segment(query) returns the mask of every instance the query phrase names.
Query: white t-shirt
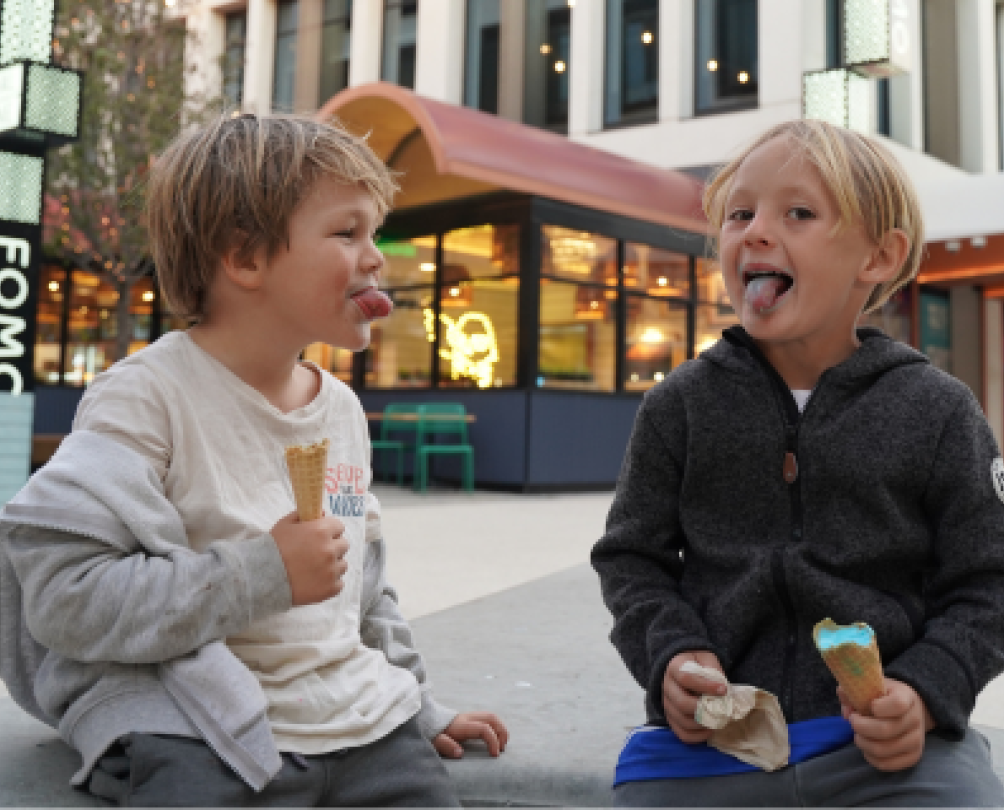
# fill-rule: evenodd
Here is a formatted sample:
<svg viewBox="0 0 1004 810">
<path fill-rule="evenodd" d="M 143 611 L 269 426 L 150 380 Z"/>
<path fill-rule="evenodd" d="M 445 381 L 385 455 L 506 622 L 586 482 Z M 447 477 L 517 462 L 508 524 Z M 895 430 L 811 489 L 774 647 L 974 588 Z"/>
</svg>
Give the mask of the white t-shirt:
<svg viewBox="0 0 1004 810">
<path fill-rule="evenodd" d="M 321 372 L 321 392 L 307 405 L 284 415 L 261 394 L 196 345 L 186 332 L 172 332 L 97 377 L 82 400 L 73 427 L 108 434 L 146 457 L 164 482 L 166 494 L 182 516 L 192 548 L 199 552 L 216 540 L 238 542 L 259 536 L 296 507 L 284 463 L 284 446 L 330 439 L 325 510 L 342 518 L 350 545 L 342 593 L 318 605 L 300 607 L 254 622 L 241 635 L 227 639 L 228 646 L 257 677 L 269 701 L 269 719 L 279 750 L 318 755 L 380 740 L 420 710 L 420 690 L 411 672 L 391 665 L 383 654 L 364 645 L 360 637 L 361 597 L 366 541 L 380 538 L 379 504 L 368 491 L 371 475 L 366 419 L 355 393 L 329 373 Z"/>
<path fill-rule="evenodd" d="M 800 413 L 804 411 L 809 398 L 813 392 L 810 388 L 806 390 L 792 390 L 792 392 Z"/>
</svg>

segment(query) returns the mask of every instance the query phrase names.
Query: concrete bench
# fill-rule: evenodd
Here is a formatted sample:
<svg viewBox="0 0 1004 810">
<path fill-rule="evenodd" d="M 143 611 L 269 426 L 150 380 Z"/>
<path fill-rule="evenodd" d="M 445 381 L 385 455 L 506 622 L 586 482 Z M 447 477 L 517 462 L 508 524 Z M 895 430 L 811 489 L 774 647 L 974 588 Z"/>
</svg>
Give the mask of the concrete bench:
<svg viewBox="0 0 1004 810">
<path fill-rule="evenodd" d="M 642 696 L 605 637 L 611 620 L 599 600 L 595 575 L 586 565 L 417 620 L 413 624 L 419 647 L 426 654 L 437 696 L 458 710 L 493 710 L 505 720 L 511 734 L 508 750 L 498 759 L 491 759 L 479 745 L 473 745 L 462 760 L 446 763 L 467 806 L 610 806 L 613 768 L 627 732 L 643 721 Z M 68 778 L 77 766 L 77 758 L 50 729 L 28 718 L 9 699 L 0 699 L 0 806 L 98 806 L 102 803 L 68 786 Z M 982 728 L 993 744 L 997 773 L 1004 776 L 1004 731 Z"/>
</svg>

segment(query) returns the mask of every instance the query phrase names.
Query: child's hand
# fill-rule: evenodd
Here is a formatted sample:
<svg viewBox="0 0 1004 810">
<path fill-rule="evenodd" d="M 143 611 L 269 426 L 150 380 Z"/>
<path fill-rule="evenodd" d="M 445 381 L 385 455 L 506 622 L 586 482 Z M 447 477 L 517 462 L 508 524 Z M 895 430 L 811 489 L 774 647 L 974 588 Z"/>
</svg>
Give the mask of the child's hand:
<svg viewBox="0 0 1004 810">
<path fill-rule="evenodd" d="M 868 762 L 878 770 L 891 772 L 913 767 L 920 759 L 924 749 L 926 733 L 934 728 L 934 722 L 924 702 L 914 689 L 905 683 L 885 678 L 886 694 L 872 701 L 870 715 L 862 715 L 851 706 L 842 690 L 838 686 L 838 693 L 844 718 L 850 722 L 855 734 L 855 742 Z"/>
<path fill-rule="evenodd" d="M 460 713 L 444 731 L 433 739 L 433 744 L 440 756 L 455 759 L 463 757 L 462 742 L 472 739 L 482 739 L 487 745 L 489 753 L 492 757 L 496 757 L 504 750 L 508 740 L 508 730 L 496 715 L 486 712 Z"/>
<path fill-rule="evenodd" d="M 712 730 L 698 724 L 694 718 L 698 700 L 702 694 L 721 696 L 726 693 L 726 687 L 721 684 L 691 673 L 681 673 L 680 668 L 688 661 L 693 661 L 703 666 L 723 672 L 716 655 L 706 651 L 688 651 L 677 655 L 669 662 L 663 681 L 662 695 L 665 714 L 672 730 L 681 741 L 690 744 L 706 742 L 712 734 Z"/>
<path fill-rule="evenodd" d="M 344 524 L 338 518 L 325 516 L 313 521 L 300 522 L 295 511 L 275 523 L 271 533 L 286 568 L 294 606 L 315 604 L 338 595 L 344 586 L 342 578 L 349 567 L 343 558 L 349 547 L 348 541 L 343 538 Z"/>
</svg>

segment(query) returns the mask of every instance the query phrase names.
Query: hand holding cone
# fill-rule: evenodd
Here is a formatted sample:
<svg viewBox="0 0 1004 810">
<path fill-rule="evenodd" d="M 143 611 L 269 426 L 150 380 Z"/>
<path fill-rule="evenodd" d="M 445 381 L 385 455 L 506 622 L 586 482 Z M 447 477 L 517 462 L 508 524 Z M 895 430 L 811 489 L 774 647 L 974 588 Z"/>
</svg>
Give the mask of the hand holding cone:
<svg viewBox="0 0 1004 810">
<path fill-rule="evenodd" d="M 314 444 L 289 446 L 285 450 L 286 463 L 290 477 L 298 515 L 301 522 L 316 520 L 323 516 L 323 498 L 329 443 L 328 438 Z"/>
<path fill-rule="evenodd" d="M 849 701 L 859 713 L 869 714 L 872 701 L 885 693 L 884 678 L 879 652 L 872 628 L 860 622 L 845 626 L 838 625 L 827 617 L 813 628 L 813 639 L 826 664 L 846 694 Z"/>
</svg>

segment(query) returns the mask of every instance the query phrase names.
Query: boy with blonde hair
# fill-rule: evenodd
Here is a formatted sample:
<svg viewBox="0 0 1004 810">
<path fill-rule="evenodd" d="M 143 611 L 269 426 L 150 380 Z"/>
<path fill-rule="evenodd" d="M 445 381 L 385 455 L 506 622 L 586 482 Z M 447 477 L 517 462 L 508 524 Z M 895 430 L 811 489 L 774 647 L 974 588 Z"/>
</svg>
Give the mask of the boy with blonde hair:
<svg viewBox="0 0 1004 810">
<path fill-rule="evenodd" d="M 923 355 L 857 323 L 862 312 L 879 306 L 917 274 L 923 242 L 921 214 L 912 186 L 894 159 L 869 138 L 815 121 L 797 121 L 773 127 L 720 172 L 705 191 L 705 210 L 717 243 L 723 280 L 742 325 L 646 394 L 638 415 L 604 535 L 591 556 L 615 623 L 611 639 L 645 692 L 649 726 L 629 738 L 618 765 L 614 801 L 621 806 L 924 806 L 937 805 L 1004 806 L 1004 792 L 992 769 L 988 744 L 968 723 L 979 691 L 1004 668 L 1004 461 L 976 400 L 964 384 L 933 367 Z M 789 726 L 790 765 L 767 773 L 705 745 L 712 732 L 694 720 L 700 696 L 725 694 L 723 685 L 680 669 L 690 661 L 720 671 L 733 683 L 753 685 L 776 695 Z M 828 616 L 840 624 L 864 622 L 873 627 L 884 666 L 886 691 L 864 713 L 853 710 L 813 646 L 812 627 Z"/>
<path fill-rule="evenodd" d="M 395 180 L 362 139 L 312 118 L 242 115 L 179 137 L 156 162 L 149 183 L 148 220 L 153 254 L 165 299 L 175 313 L 196 322 L 190 330 L 171 333 L 97 377 L 80 404 L 72 431 L 53 458 L 2 512 L 1 673 L 21 706 L 53 725 L 84 760 L 72 783 L 123 805 L 458 806 L 456 794 L 438 755 L 460 757 L 462 741 L 481 737 L 494 757 L 506 746 L 507 730 L 493 714 L 452 712 L 432 700 L 423 665 L 385 577 L 379 506 L 372 493 L 366 418 L 354 393 L 323 369 L 297 360 L 305 347 L 317 341 L 358 351 L 369 342 L 371 320 L 391 310 L 376 285 L 384 261 L 373 240 L 396 190 Z M 284 464 L 284 447 L 328 441 L 325 517 L 299 521 Z"/>
</svg>

